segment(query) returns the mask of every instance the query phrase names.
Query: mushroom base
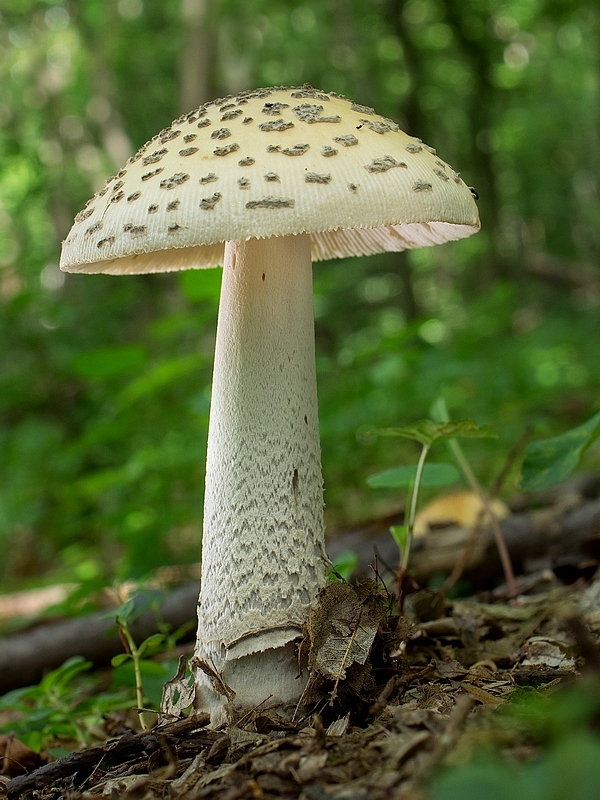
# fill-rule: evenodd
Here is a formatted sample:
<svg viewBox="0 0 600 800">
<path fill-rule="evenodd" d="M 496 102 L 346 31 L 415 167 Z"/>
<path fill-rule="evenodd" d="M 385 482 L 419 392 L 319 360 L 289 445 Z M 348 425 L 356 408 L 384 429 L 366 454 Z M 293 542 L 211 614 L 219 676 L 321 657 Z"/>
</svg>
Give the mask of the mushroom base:
<svg viewBox="0 0 600 800">
<path fill-rule="evenodd" d="M 206 676 L 199 668 L 196 677 L 196 683 L 198 687 L 196 701 L 197 709 L 211 713 L 211 726 L 216 727 L 231 720 L 232 716 L 251 709 L 276 709 L 281 716 L 291 716 L 296 709 L 299 700 L 307 684 L 308 674 L 307 668 L 301 669 L 298 663 L 295 640 L 282 646 L 225 661 L 219 674 L 227 689 L 236 694 L 228 697 L 220 693 L 212 682 L 206 680 Z"/>
<path fill-rule="evenodd" d="M 237 684 L 235 704 L 248 708 L 268 700 L 268 705 L 298 700 L 303 690 L 291 643 L 297 638 L 317 593 L 325 583 L 328 564 L 324 549 L 323 502 L 316 386 L 310 236 L 302 235 L 227 243 L 218 322 L 208 444 L 199 621 L 196 657 Z M 202 670 L 196 675 L 200 692 L 212 708 L 224 701 Z"/>
</svg>

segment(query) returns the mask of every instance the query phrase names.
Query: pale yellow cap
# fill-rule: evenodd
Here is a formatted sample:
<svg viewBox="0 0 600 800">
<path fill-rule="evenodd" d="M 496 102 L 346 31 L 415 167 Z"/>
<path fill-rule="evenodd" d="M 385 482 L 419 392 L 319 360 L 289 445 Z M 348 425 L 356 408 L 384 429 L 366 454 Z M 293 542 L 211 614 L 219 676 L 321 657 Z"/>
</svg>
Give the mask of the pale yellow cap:
<svg viewBox="0 0 600 800">
<path fill-rule="evenodd" d="M 424 506 L 416 516 L 413 529 L 414 536 L 424 536 L 437 527 L 458 525 L 463 527 L 472 528 L 478 521 L 481 514 L 483 523 L 488 525 L 489 521 L 485 513 L 485 508 L 479 495 L 471 491 L 462 491 L 439 495 Z M 497 519 L 503 519 L 510 515 L 510 508 L 498 498 L 489 498 L 490 508 Z"/>
<path fill-rule="evenodd" d="M 72 272 L 129 274 L 209 267 L 223 263 L 224 241 L 310 233 L 313 261 L 433 245 L 469 236 L 479 230 L 479 216 L 472 193 L 459 176 L 426 145 L 401 131 L 396 123 L 342 97 L 306 87 L 260 89 L 217 100 L 183 116 L 148 142 L 88 203 L 78 215 L 62 247 L 61 269 Z"/>
</svg>

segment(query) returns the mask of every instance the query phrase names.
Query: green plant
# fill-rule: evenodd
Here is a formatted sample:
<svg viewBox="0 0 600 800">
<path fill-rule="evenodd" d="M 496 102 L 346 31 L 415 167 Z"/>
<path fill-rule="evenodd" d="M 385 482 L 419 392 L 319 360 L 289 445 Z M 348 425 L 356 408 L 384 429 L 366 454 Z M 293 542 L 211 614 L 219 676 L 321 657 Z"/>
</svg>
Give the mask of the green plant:
<svg viewBox="0 0 600 800">
<path fill-rule="evenodd" d="M 329 580 L 341 580 L 348 581 L 357 565 L 359 560 L 357 554 L 351 551 L 343 551 L 333 563 L 329 576 Z"/>
<path fill-rule="evenodd" d="M 430 449 L 435 443 L 443 441 L 452 441 L 458 438 L 487 438 L 497 436 L 489 426 L 477 426 L 473 420 L 435 422 L 428 419 L 424 419 L 407 426 L 374 430 L 373 434 L 380 436 L 400 437 L 419 442 L 422 446 L 420 457 L 416 467 L 399 467 L 379 473 L 370 477 L 367 482 L 373 487 L 392 487 L 409 486 L 408 514 L 403 525 L 391 526 L 390 531 L 401 551 L 401 558 L 398 576 L 400 581 L 407 570 L 409 561 L 420 485 L 439 486 L 454 482 L 458 474 L 451 464 L 440 463 L 428 465 L 425 462 Z"/>
<path fill-rule="evenodd" d="M 102 736 L 98 729 L 106 714 L 131 707 L 131 694 L 122 690 L 115 692 L 99 691 L 98 679 L 87 674 L 93 665 L 80 656 L 74 656 L 56 669 L 47 674 L 38 685 L 17 689 L 0 697 L 0 711 L 9 712 L 14 718 L 0 726 L 0 732 L 14 734 L 37 753 L 48 748 L 56 758 L 68 751 L 63 745 L 68 744 L 72 750 L 74 741 L 79 748 L 90 746 L 95 739 Z"/>
<path fill-rule="evenodd" d="M 600 436 L 600 411 L 583 424 L 567 431 L 561 435 L 543 440 L 532 442 L 526 448 L 522 469 L 521 488 L 532 491 L 545 489 L 561 481 L 566 480 L 579 463 L 584 453 Z"/>
<path fill-rule="evenodd" d="M 491 524 L 495 539 L 496 545 L 502 564 L 509 591 L 509 597 L 516 597 L 517 589 L 510 557 L 497 519 L 492 509 L 488 493 L 483 489 L 464 454 L 460 444 L 455 437 L 448 437 L 447 443 L 450 450 L 472 490 L 479 498 Z M 433 416 L 441 423 L 449 423 L 450 419 L 447 407 L 443 397 L 439 395 L 432 407 Z"/>
<path fill-rule="evenodd" d="M 142 728 L 147 731 L 148 726 L 144 717 L 144 698 L 144 687 L 142 679 L 142 673 L 149 656 L 157 653 L 160 648 L 164 646 L 166 639 L 165 633 L 157 633 L 147 638 L 137 646 L 130 629 L 130 624 L 141 609 L 136 608 L 134 600 L 130 598 L 117 608 L 105 616 L 115 618 L 119 635 L 126 652 L 114 656 L 111 661 L 112 667 L 119 667 L 129 661 L 133 663 L 137 708 Z"/>
</svg>

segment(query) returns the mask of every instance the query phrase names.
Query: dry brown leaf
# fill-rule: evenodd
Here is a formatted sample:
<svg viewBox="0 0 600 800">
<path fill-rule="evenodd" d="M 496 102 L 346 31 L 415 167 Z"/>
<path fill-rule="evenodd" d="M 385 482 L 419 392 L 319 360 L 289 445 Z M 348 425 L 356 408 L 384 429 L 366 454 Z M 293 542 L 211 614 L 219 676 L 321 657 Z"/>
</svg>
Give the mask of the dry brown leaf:
<svg viewBox="0 0 600 800">
<path fill-rule="evenodd" d="M 462 688 L 484 705 L 499 705 L 505 702 L 503 698 L 495 696 L 481 688 L 472 684 L 465 682 L 462 683 Z"/>
<path fill-rule="evenodd" d="M 190 665 L 193 668 L 198 667 L 206 674 L 216 692 L 226 697 L 230 702 L 234 699 L 236 694 L 234 690 L 225 682 L 223 678 L 212 665 L 210 665 L 205 661 L 194 656 Z"/>
<path fill-rule="evenodd" d="M 37 768 L 45 762 L 43 758 L 36 752 L 31 749 L 12 734 L 0 735 L 0 774 L 11 777 L 16 776 Z"/>
<path fill-rule="evenodd" d="M 522 662 L 523 666 L 543 666 L 555 668 L 571 669 L 575 669 L 575 661 L 571 653 L 571 649 L 565 643 L 548 636 L 533 636 L 526 641 L 523 646 L 525 657 Z"/>
<path fill-rule="evenodd" d="M 346 678 L 348 668 L 354 664 L 364 665 L 367 660 L 380 623 L 385 613 L 379 594 L 374 585 L 366 584 L 356 588 L 341 582 L 331 582 L 320 592 L 315 609 L 311 612 L 307 625 L 308 637 L 310 641 L 309 662 L 310 671 L 335 682 L 331 698 L 336 698 L 339 682 Z"/>
<path fill-rule="evenodd" d="M 196 691 L 193 675 L 185 677 L 187 665 L 187 659 L 184 654 L 179 657 L 178 669 L 174 678 L 166 682 L 163 687 L 160 708 L 159 722 L 166 722 L 170 720 L 179 718 L 184 715 L 184 710 L 194 703 Z"/>
</svg>

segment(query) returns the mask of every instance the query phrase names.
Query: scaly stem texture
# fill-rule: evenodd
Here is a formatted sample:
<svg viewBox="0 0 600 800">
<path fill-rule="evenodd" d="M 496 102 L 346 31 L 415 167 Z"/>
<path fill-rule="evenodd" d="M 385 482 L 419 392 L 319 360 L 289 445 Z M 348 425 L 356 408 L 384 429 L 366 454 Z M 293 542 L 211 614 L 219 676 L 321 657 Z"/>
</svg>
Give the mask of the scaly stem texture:
<svg viewBox="0 0 600 800">
<path fill-rule="evenodd" d="M 309 235 L 227 243 L 217 334 L 209 429 L 197 656 L 227 677 L 227 665 L 238 659 L 285 646 L 299 635 L 309 608 L 326 578 L 323 527 L 323 503 L 316 387 L 311 257 Z M 242 681 L 243 692 L 250 698 L 252 675 Z M 253 660 L 253 670 L 260 672 L 261 658 Z"/>
</svg>

